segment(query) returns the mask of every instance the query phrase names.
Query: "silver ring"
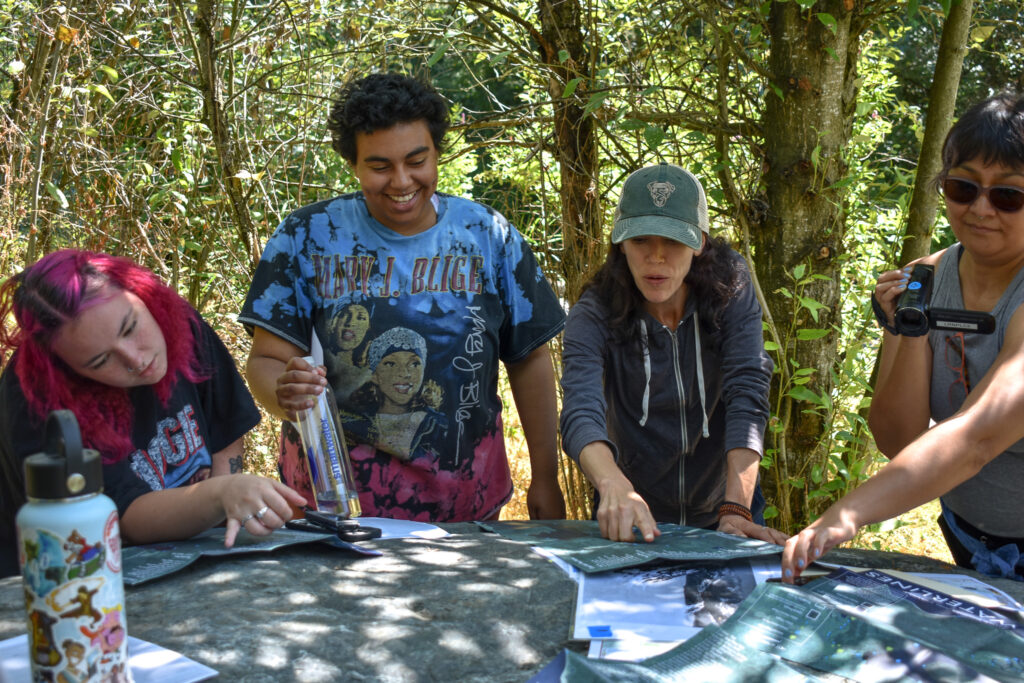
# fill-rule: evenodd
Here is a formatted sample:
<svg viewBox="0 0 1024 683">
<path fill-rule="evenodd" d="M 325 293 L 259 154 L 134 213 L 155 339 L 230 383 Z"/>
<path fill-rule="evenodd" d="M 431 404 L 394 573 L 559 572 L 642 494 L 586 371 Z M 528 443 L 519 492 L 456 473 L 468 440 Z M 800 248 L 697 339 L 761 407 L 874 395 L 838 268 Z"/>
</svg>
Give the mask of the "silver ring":
<svg viewBox="0 0 1024 683">
<path fill-rule="evenodd" d="M 256 516 L 255 514 L 251 514 L 244 518 L 245 519 L 240 520 L 240 527 L 244 527 L 247 522 L 255 518 Z"/>
<path fill-rule="evenodd" d="M 259 510 L 255 513 L 255 517 L 262 523 L 263 516 L 269 511 L 269 506 L 265 505 Z"/>
</svg>

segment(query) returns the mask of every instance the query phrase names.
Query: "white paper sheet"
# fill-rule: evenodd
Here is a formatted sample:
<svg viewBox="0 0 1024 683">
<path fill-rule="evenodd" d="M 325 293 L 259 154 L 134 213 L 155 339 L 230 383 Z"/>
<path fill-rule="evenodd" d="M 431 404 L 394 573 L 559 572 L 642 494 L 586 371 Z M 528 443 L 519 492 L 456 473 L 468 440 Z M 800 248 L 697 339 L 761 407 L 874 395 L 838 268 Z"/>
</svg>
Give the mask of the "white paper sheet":
<svg viewBox="0 0 1024 683">
<path fill-rule="evenodd" d="M 608 639 L 645 639 L 659 641 L 684 641 L 700 632 L 704 625 L 723 621 L 758 583 L 781 576 L 777 558 L 754 558 L 717 567 L 669 564 L 637 567 L 580 576 L 573 638 L 581 640 Z"/>
<path fill-rule="evenodd" d="M 382 535 L 379 540 L 395 538 L 420 538 L 431 539 L 449 536 L 448 532 L 432 524 L 405 520 L 370 517 L 359 517 L 355 520 L 362 526 L 373 527 L 381 529 Z"/>
<path fill-rule="evenodd" d="M 129 666 L 135 683 L 191 683 L 207 680 L 218 675 L 216 670 L 194 661 L 178 653 L 129 635 L 128 643 Z M 28 654 L 28 635 L 21 635 L 0 642 L 0 683 L 31 683 L 32 678 Z"/>
</svg>

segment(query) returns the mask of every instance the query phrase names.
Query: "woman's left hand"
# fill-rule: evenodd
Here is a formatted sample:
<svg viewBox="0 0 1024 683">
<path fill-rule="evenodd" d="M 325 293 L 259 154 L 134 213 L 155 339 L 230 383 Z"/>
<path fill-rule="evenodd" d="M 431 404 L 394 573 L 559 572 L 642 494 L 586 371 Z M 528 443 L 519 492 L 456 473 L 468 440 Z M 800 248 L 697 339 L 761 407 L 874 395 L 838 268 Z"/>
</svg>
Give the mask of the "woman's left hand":
<svg viewBox="0 0 1024 683">
<path fill-rule="evenodd" d="M 855 536 L 860 525 L 856 516 L 856 506 L 851 503 L 844 505 L 846 498 L 831 507 L 813 523 L 786 542 L 781 564 L 783 583 L 793 583 L 808 566 L 838 544 L 851 540 Z"/>
<path fill-rule="evenodd" d="M 780 531 L 747 520 L 739 515 L 723 515 L 719 521 L 718 531 L 744 537 L 753 538 L 783 546 L 790 537 Z"/>
</svg>

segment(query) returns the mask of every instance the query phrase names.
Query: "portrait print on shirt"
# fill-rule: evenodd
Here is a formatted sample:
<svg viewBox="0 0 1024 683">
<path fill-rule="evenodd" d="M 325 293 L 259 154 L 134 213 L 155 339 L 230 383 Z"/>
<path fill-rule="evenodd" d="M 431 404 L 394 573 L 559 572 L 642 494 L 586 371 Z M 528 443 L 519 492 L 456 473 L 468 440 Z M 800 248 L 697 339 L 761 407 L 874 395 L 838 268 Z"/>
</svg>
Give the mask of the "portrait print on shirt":
<svg viewBox="0 0 1024 683">
<path fill-rule="evenodd" d="M 471 201 L 437 193 L 438 224 L 425 232 L 405 237 L 385 228 L 368 214 L 360 192 L 305 207 L 287 217 L 268 242 L 240 319 L 246 325 L 256 324 L 306 350 L 314 335 L 322 347 L 327 378 L 339 407 L 365 514 L 440 521 L 478 518 L 488 510 L 499 508 L 512 494 L 497 389 L 499 362 L 519 362 L 561 330 L 565 315 L 523 237 L 496 211 Z M 287 427 L 282 438 L 281 470 L 302 479 L 300 457 Z"/>
</svg>

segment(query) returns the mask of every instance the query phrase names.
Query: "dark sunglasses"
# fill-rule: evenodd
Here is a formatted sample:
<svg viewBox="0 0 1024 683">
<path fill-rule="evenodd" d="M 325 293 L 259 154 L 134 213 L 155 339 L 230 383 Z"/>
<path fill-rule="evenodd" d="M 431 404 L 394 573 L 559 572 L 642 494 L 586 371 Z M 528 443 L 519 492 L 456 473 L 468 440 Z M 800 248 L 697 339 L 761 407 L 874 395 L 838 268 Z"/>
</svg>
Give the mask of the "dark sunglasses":
<svg viewBox="0 0 1024 683">
<path fill-rule="evenodd" d="M 941 186 L 943 195 L 954 203 L 966 205 L 972 204 L 982 194 L 986 194 L 990 204 L 999 211 L 1006 213 L 1013 213 L 1019 211 L 1024 205 L 1024 189 L 1010 186 L 997 186 L 983 187 L 972 181 L 960 178 L 952 178 L 948 177 L 942 180 Z"/>
</svg>

